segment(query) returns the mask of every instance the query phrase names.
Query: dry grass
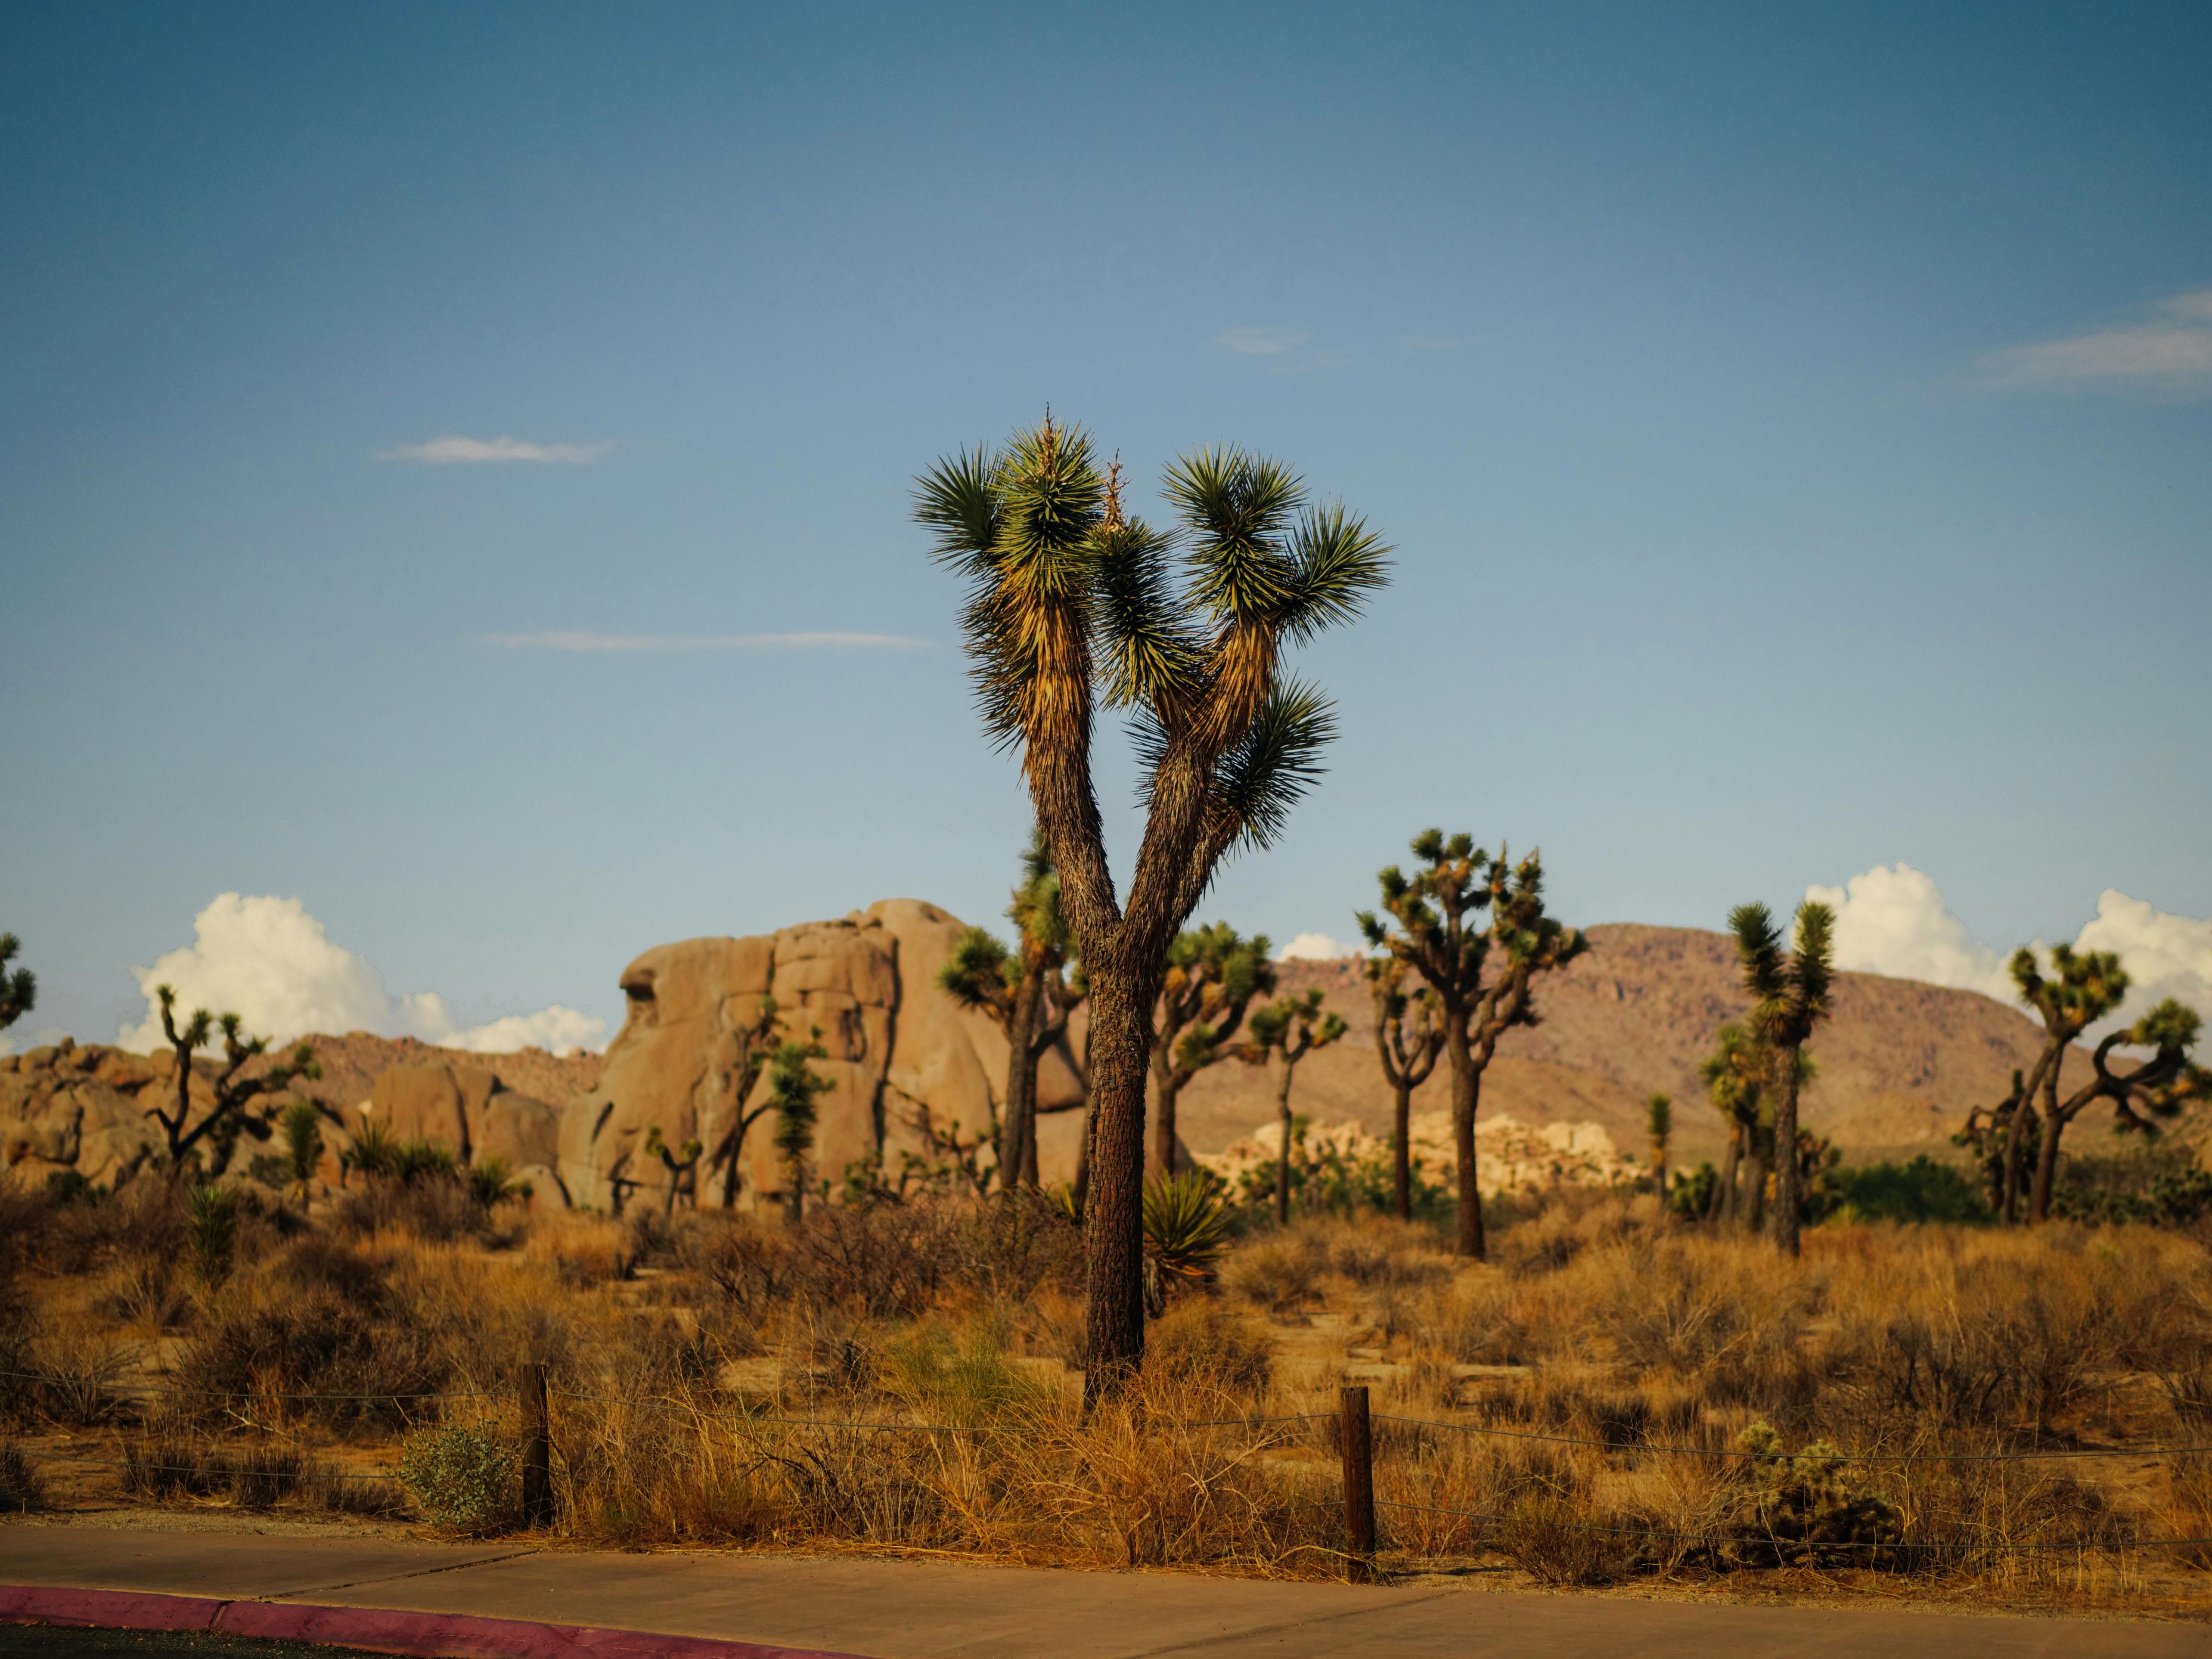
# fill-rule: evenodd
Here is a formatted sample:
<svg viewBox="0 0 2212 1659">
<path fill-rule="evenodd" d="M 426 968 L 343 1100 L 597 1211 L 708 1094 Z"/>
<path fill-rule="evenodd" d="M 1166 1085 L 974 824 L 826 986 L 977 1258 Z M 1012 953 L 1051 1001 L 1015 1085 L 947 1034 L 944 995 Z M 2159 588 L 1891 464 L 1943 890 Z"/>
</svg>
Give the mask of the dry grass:
<svg viewBox="0 0 2212 1659">
<path fill-rule="evenodd" d="M 708 1216 L 623 1223 L 585 1216 L 460 1228 L 435 1204 L 305 1228 L 249 1218 L 233 1277 L 212 1291 L 167 1274 L 168 1220 L 143 1194 L 99 1215 L 50 1213 L 1 1194 L 15 1249 L 0 1290 L 0 1410 L 32 1434 L 62 1426 L 112 1447 L 123 1491 L 145 1500 L 380 1508 L 391 1492 L 336 1478 L 337 1464 L 391 1468 L 401 1435 L 452 1420 L 514 1432 L 512 1379 L 526 1362 L 550 1369 L 560 1528 L 580 1542 L 947 1551 L 1069 1565 L 1164 1565 L 1307 1576 L 1344 1570 L 1334 1413 L 1348 1370 L 1372 1391 L 1387 1570 L 1507 1559 L 1545 1583 L 1814 1572 L 2081 1600 L 2129 1594 L 2151 1574 L 2212 1567 L 2212 1547 L 2157 1541 L 2212 1536 L 2212 1457 L 2140 1455 L 2212 1434 L 2212 1256 L 2196 1239 L 2142 1229 L 1815 1229 L 1795 1263 L 1759 1241 L 1663 1224 L 1631 1200 L 1562 1199 L 1502 1231 L 1494 1266 L 1459 1265 L 1431 1232 L 1384 1221 L 1312 1222 L 1238 1246 L 1214 1296 L 1187 1297 L 1153 1326 L 1142 1383 L 1087 1421 L 1079 1413 L 1079 1243 L 1046 1205 L 830 1210 L 795 1235 Z"/>
</svg>

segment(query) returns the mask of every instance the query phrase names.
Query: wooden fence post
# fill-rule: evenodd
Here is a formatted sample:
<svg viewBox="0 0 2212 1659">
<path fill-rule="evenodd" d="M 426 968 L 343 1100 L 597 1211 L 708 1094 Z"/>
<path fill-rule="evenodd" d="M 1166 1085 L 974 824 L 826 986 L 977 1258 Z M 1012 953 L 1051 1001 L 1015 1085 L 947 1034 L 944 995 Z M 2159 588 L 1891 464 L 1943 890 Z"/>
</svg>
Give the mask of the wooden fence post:
<svg viewBox="0 0 2212 1659">
<path fill-rule="evenodd" d="M 1372 1474 L 1372 1443 L 1368 1388 L 1362 1385 L 1343 1388 L 1340 1398 L 1340 1437 L 1348 1551 L 1353 1560 L 1352 1577 L 1363 1580 L 1370 1576 L 1376 1546 L 1376 1530 Z"/>
<path fill-rule="evenodd" d="M 550 1465 L 550 1412 L 546 1366 L 538 1362 L 523 1364 L 517 1379 L 522 1439 L 521 1493 L 525 1522 L 533 1527 L 551 1523 L 555 1516 Z"/>
</svg>

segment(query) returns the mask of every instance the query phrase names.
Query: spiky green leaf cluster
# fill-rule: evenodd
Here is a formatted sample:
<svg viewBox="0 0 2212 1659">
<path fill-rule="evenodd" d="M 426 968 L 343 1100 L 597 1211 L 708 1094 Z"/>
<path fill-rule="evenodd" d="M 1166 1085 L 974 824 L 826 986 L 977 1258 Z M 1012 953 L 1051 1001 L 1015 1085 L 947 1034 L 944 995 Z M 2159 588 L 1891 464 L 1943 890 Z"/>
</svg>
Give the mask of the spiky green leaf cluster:
<svg viewBox="0 0 2212 1659">
<path fill-rule="evenodd" d="M 8 969 L 7 964 L 15 957 L 21 948 L 17 937 L 11 933 L 0 933 L 0 1030 L 7 1028 L 32 1010 L 35 1003 L 36 978 L 28 969 Z"/>
<path fill-rule="evenodd" d="M 933 532 L 934 556 L 972 579 L 963 621 L 986 728 L 1004 745 L 1088 746 L 1092 706 L 1129 710 L 1148 802 L 1166 757 L 1179 745 L 1204 771 L 1206 840 L 1212 854 L 1271 844 L 1320 771 L 1319 755 L 1335 731 L 1328 703 L 1313 686 L 1277 678 L 1277 641 L 1297 642 L 1352 617 L 1385 578 L 1388 550 L 1361 520 L 1336 506 L 1311 506 L 1299 477 L 1279 463 L 1237 448 L 1206 448 L 1175 461 L 1162 482 L 1176 524 L 1163 530 L 1121 510 L 1117 477 L 1101 471 L 1085 433 L 1048 422 L 996 449 L 961 450 L 916 481 L 915 516 Z"/>
</svg>

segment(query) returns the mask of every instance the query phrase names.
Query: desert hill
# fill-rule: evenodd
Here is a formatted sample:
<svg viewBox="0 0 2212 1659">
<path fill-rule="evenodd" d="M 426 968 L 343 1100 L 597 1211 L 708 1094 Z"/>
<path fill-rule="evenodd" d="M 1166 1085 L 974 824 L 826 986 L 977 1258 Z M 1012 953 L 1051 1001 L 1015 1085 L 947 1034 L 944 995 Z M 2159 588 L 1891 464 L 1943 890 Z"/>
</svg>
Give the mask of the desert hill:
<svg viewBox="0 0 2212 1659">
<path fill-rule="evenodd" d="M 1539 988 L 1540 1025 L 1508 1033 L 1486 1079 L 1481 1110 L 1509 1112 L 1527 1123 L 1593 1121 L 1607 1128 L 1624 1152 L 1643 1153 L 1645 1103 L 1654 1091 L 1675 1098 L 1675 1158 L 1691 1162 L 1718 1155 L 1721 1121 L 1705 1103 L 1696 1070 L 1719 1025 L 1746 1011 L 1731 939 L 1716 932 L 1614 923 L 1589 928 L 1590 951 Z M 2031 1066 L 2040 1045 L 2040 1028 L 2024 1014 L 1975 993 L 1852 972 L 1838 976 L 1834 1014 L 1809 1045 L 1820 1072 L 1802 1101 L 1806 1126 L 1834 1139 L 1854 1161 L 1915 1153 L 1954 1154 L 1948 1140 L 1972 1106 L 2002 1098 L 2015 1066 Z M 1356 1121 L 1372 1132 L 1387 1128 L 1391 1099 L 1374 1051 L 1371 1005 L 1358 958 L 1280 964 L 1284 991 L 1317 988 L 1352 1029 L 1342 1043 L 1308 1058 L 1297 1072 L 1294 1108 L 1318 1124 Z M 1232 1060 L 1204 1072 L 1182 1095 L 1178 1117 L 1187 1141 L 1202 1151 L 1224 1146 L 1273 1115 L 1268 1080 Z M 1448 1107 L 1443 1066 L 1415 1096 L 1416 1112 Z M 2067 1079 L 2087 1079 L 2089 1061 L 2079 1052 L 2068 1055 Z"/>
</svg>

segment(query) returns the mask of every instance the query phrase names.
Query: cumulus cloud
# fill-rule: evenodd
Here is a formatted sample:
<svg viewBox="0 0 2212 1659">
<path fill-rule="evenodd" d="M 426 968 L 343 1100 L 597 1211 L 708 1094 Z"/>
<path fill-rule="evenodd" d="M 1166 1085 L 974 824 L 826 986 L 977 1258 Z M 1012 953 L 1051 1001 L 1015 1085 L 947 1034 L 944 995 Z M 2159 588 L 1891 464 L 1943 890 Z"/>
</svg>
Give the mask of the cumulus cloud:
<svg viewBox="0 0 2212 1659">
<path fill-rule="evenodd" d="M 1844 887 L 1808 886 L 1807 898 L 1830 905 L 1836 912 L 1836 961 L 1839 968 L 1978 991 L 2000 1000 L 2014 1000 L 2005 955 L 1972 938 L 1963 921 L 1948 908 L 1936 883 L 1928 875 L 1901 862 L 1852 877 Z"/>
<path fill-rule="evenodd" d="M 1217 337 L 1217 344 L 1225 350 L 1240 355 L 1267 356 L 1281 356 L 1295 351 L 1310 342 L 1310 334 L 1278 328 L 1259 327 L 1241 327 L 1226 330 Z"/>
<path fill-rule="evenodd" d="M 2008 348 L 1983 359 L 1984 375 L 1994 385 L 2027 388 L 2141 389 L 2179 396 L 2212 393 L 2212 288 L 2177 295 L 2159 304 L 2143 320 L 2089 330 L 2063 338 Z"/>
<path fill-rule="evenodd" d="M 1300 933 L 1276 951 L 1273 959 L 1279 962 L 1295 960 L 1332 960 L 1364 954 L 1363 947 L 1355 944 L 1345 944 L 1317 931 Z"/>
<path fill-rule="evenodd" d="M 337 945 L 298 899 L 228 893 L 219 896 L 194 919 L 195 943 L 167 953 L 149 968 L 131 969 L 149 1006 L 144 1021 L 123 1027 L 118 1040 L 125 1048 L 149 1053 L 164 1046 L 156 987 L 173 985 L 179 1009 L 239 1013 L 248 1032 L 281 1042 L 313 1032 L 341 1034 L 357 1030 L 387 1036 L 410 1036 L 444 1047 L 489 1054 L 537 1045 L 561 1053 L 600 1046 L 605 1022 L 562 1006 L 465 1028 L 435 992 L 392 996 L 380 973 L 366 958 Z"/>
<path fill-rule="evenodd" d="M 1837 909 L 1837 962 L 1841 968 L 1974 990 L 2008 1003 L 2016 1001 L 2006 964 L 2010 954 L 1977 939 L 1947 905 L 1936 883 L 1923 872 L 1901 863 L 1853 877 L 1842 887 L 1810 886 L 1806 896 Z M 2077 949 L 2117 951 L 2131 978 L 2130 992 L 2113 1018 L 2092 1030 L 2095 1035 L 2124 1024 L 2166 997 L 2172 997 L 2212 1018 L 2212 921 L 2160 912 L 2147 902 L 2108 888 L 2099 897 L 2096 915 L 2071 941 Z"/>
<path fill-rule="evenodd" d="M 441 434 L 422 444 L 401 445 L 378 453 L 375 459 L 441 465 L 516 462 L 557 465 L 587 465 L 599 459 L 614 447 L 611 442 L 540 444 L 504 435 L 487 441 L 456 434 Z"/>
<path fill-rule="evenodd" d="M 756 648 L 863 648 L 910 647 L 927 643 L 919 639 L 872 633 L 829 631 L 732 635 L 684 636 L 607 634 L 586 631 L 549 631 L 536 633 L 500 633 L 486 635 L 484 643 L 514 649 L 542 649 L 584 653 L 696 651 Z"/>
</svg>

